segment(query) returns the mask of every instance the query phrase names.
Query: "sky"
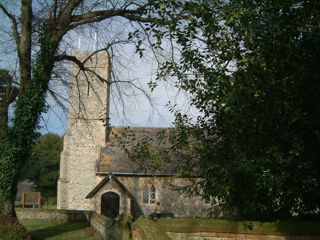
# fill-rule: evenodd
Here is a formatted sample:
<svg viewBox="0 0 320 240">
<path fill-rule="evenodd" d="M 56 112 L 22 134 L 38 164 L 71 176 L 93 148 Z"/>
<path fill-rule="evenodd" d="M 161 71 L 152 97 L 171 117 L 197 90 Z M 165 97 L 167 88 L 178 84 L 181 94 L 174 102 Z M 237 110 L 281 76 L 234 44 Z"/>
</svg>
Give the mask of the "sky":
<svg viewBox="0 0 320 240">
<path fill-rule="evenodd" d="M 137 82 L 139 87 L 145 91 L 151 100 L 151 103 L 139 90 L 128 92 L 124 99 L 124 106 L 115 95 L 116 90 L 111 87 L 111 96 L 109 117 L 111 126 L 118 126 L 171 127 L 174 120 L 174 116 L 169 110 L 168 104 L 173 105 L 177 104 L 177 108 L 192 115 L 197 115 L 196 111 L 189 106 L 187 96 L 172 85 L 170 81 L 161 83 L 152 93 L 148 86 L 148 82 L 156 77 L 157 63 L 152 55 L 146 51 L 144 57 L 140 58 L 135 52 L 135 45 L 128 45 L 120 45 L 114 49 L 113 54 L 116 60 L 113 64 L 113 68 L 117 69 L 119 79 L 124 80 L 133 80 Z M 101 47 L 110 42 L 126 39 L 129 31 L 133 32 L 132 25 L 124 24 L 123 20 L 113 20 L 112 23 L 107 25 L 107 30 L 98 32 L 91 28 L 79 28 L 64 37 L 64 41 L 61 45 L 61 50 L 67 52 L 77 48 L 82 51 L 92 51 L 96 48 Z M 5 31 L 10 31 L 10 25 L 4 16 L 0 14 L 0 68 L 10 69 L 13 73 L 17 73 L 18 68 L 15 50 L 11 40 L 7 36 Z M 56 105 L 49 97 L 47 100 L 50 106 L 48 112 L 42 114 L 40 133 L 52 132 L 63 136 L 67 129 L 67 114 Z M 63 97 L 68 97 L 65 92 Z M 81 43 L 79 49 L 79 38 Z M 104 28 L 104 26 L 96 26 Z"/>
<path fill-rule="evenodd" d="M 135 53 L 135 49 L 133 45 L 125 45 L 115 51 L 116 59 L 112 66 L 117 69 L 118 78 L 121 80 L 133 80 L 142 89 L 146 92 L 148 98 L 139 90 L 135 89 L 134 91 L 128 90 L 123 98 L 124 106 L 120 100 L 113 86 L 111 85 L 110 111 L 109 116 L 111 126 L 151 127 L 173 127 L 174 116 L 169 107 L 174 105 L 183 112 L 193 115 L 197 115 L 197 111 L 190 107 L 187 95 L 183 92 L 174 87 L 171 81 L 164 82 L 160 82 L 157 88 L 151 92 L 148 83 L 156 78 L 157 64 L 151 53 L 146 52 L 144 58 L 139 58 L 138 54 Z M 49 99 L 48 101 L 52 107 L 48 112 L 42 115 L 41 128 L 41 133 L 54 132 L 63 135 L 67 129 L 67 115 Z M 84 35 L 76 34 L 71 37 L 77 39 L 73 44 L 72 48 L 82 51 L 93 51 L 95 46 L 100 47 L 99 38 L 103 38 L 98 34 L 96 43 L 93 39 L 84 39 Z M 79 37 L 81 43 L 79 49 Z M 86 36 L 93 35 L 85 33 Z"/>
</svg>

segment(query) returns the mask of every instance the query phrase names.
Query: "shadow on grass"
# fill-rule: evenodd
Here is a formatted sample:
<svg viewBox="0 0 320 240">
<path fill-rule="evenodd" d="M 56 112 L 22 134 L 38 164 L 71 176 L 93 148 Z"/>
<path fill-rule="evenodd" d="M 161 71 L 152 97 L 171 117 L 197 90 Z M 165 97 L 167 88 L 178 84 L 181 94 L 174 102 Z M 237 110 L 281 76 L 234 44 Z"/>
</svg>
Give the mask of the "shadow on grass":
<svg viewBox="0 0 320 240">
<path fill-rule="evenodd" d="M 87 224 L 75 223 L 66 222 L 64 223 L 51 223 L 51 226 L 49 223 L 40 228 L 34 229 L 30 229 L 30 232 L 34 240 L 40 240 L 49 238 L 61 235 L 65 235 L 67 233 L 79 230 L 85 230 L 85 228 L 89 226 Z M 73 236 L 75 237 L 71 239 L 78 239 L 79 236 Z"/>
</svg>

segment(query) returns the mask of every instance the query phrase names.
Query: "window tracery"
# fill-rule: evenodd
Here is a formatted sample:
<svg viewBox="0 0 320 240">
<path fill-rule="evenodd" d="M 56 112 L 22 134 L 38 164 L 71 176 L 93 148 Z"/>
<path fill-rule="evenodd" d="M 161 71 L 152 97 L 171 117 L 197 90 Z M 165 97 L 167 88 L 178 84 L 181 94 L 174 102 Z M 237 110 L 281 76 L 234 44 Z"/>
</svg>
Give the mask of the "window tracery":
<svg viewBox="0 0 320 240">
<path fill-rule="evenodd" d="M 156 187 L 155 189 L 154 185 L 149 184 L 145 186 L 143 190 L 143 203 L 146 204 L 155 204 L 156 202 Z"/>
</svg>

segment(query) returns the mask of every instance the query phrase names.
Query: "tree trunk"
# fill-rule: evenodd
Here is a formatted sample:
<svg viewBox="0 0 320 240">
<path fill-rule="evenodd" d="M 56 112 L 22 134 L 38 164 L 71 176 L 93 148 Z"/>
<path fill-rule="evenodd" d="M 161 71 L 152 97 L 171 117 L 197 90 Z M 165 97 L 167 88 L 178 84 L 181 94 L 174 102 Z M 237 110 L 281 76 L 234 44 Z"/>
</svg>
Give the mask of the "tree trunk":
<svg viewBox="0 0 320 240">
<path fill-rule="evenodd" d="M 16 218 L 13 206 L 13 202 L 0 192 L 0 225 L 15 224 L 16 220 Z M 8 107 L 4 100 L 0 103 L 0 150 L 4 147 L 6 135 L 8 127 Z"/>
<path fill-rule="evenodd" d="M 14 210 L 14 201 L 13 201 L 6 196 L 0 193 L 0 203 L 1 201 L 0 210 L 0 225 L 16 225 L 17 223 L 17 219 L 16 214 Z"/>
<path fill-rule="evenodd" d="M 8 107 L 6 103 L 2 102 L 0 102 L 0 149 L 2 148 L 5 142 L 5 138 L 7 130 L 8 122 Z"/>
<path fill-rule="evenodd" d="M 45 100 L 49 82 L 54 64 L 54 55 L 59 43 L 52 40 L 52 32 L 47 32 L 45 28 L 40 43 L 40 50 L 35 62 L 33 70 L 33 75 L 24 94 L 19 96 L 15 105 L 14 115 L 12 121 L 12 126 L 8 129 L 5 143 L 0 154 L 0 224 L 4 224 L 8 229 L 18 229 L 13 231 L 21 237 L 20 233 L 25 234 L 23 226 L 19 224 L 14 209 L 14 202 L 17 186 L 17 184 L 21 169 L 30 155 L 31 147 L 38 135 L 36 132 L 41 114 L 45 109 Z M 20 239 L 28 239 L 27 234 Z"/>
<path fill-rule="evenodd" d="M 7 194 L 3 194 L 0 191 L 0 239 L 14 239 L 31 240 L 32 238 L 31 236 L 25 227 L 19 223 L 14 208 L 14 199 L 8 198 Z M 3 235 L 6 231 L 8 235 Z"/>
<path fill-rule="evenodd" d="M 22 0 L 21 3 L 21 35 L 18 47 L 19 63 L 20 90 L 21 94 L 24 94 L 28 87 L 29 81 L 31 77 L 31 49 L 32 41 L 31 43 L 32 29 L 32 0 Z"/>
</svg>

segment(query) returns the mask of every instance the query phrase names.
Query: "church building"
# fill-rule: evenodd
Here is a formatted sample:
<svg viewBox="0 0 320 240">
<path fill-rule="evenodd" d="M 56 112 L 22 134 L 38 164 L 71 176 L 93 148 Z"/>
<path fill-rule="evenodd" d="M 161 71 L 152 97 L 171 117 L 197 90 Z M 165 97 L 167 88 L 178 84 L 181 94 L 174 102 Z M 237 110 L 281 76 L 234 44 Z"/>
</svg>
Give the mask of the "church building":
<svg viewBox="0 0 320 240">
<path fill-rule="evenodd" d="M 95 211 L 110 217 L 115 217 L 122 214 L 135 216 L 152 214 L 160 203 L 161 212 L 170 214 L 177 217 L 182 216 L 206 216 L 211 205 L 205 202 L 201 196 L 191 196 L 178 189 L 190 184 L 189 179 L 179 177 L 175 164 L 165 166 L 154 173 L 148 173 L 143 167 L 132 161 L 125 155 L 115 137 L 123 128 L 108 128 L 109 98 L 110 62 L 108 54 L 104 51 L 89 58 L 87 53 L 76 52 L 79 59 L 87 59 L 85 67 L 95 72 L 108 81 L 103 81 L 89 71 L 85 74 L 75 65 L 71 67 L 73 76 L 71 82 L 70 104 L 68 112 L 68 129 L 64 137 L 64 144 L 60 162 L 60 174 L 58 182 L 58 194 L 57 205 L 58 209 L 87 210 Z M 161 129 L 151 128 L 130 128 L 138 136 L 144 136 L 154 134 Z"/>
</svg>

